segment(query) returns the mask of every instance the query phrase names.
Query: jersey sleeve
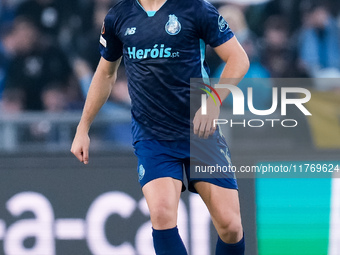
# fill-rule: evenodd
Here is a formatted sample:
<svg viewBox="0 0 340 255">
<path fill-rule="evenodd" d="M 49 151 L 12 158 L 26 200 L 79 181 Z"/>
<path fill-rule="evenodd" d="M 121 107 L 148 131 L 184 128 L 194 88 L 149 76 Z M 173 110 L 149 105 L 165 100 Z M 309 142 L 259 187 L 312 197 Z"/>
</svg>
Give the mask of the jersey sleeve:
<svg viewBox="0 0 340 255">
<path fill-rule="evenodd" d="M 115 61 L 121 57 L 123 53 L 123 47 L 122 43 L 116 34 L 115 20 L 115 16 L 114 14 L 109 12 L 109 13 L 105 18 L 101 31 L 99 48 L 101 56 L 107 60 L 112 62 Z"/>
<path fill-rule="evenodd" d="M 201 5 L 198 12 L 198 25 L 199 23 L 198 31 L 200 38 L 204 40 L 204 42 L 212 47 L 216 47 L 226 42 L 231 39 L 234 35 L 228 24 L 225 20 L 218 12 L 214 6 L 205 0 L 201 0 Z"/>
</svg>

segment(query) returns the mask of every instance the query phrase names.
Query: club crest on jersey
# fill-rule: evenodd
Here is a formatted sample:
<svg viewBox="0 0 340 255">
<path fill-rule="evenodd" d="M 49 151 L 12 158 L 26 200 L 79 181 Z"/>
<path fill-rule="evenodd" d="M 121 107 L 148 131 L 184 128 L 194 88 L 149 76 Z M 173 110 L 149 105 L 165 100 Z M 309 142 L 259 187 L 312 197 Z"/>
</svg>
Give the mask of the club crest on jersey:
<svg viewBox="0 0 340 255">
<path fill-rule="evenodd" d="M 218 19 L 218 24 L 220 32 L 225 32 L 229 27 L 229 25 L 221 15 L 220 15 Z"/>
<path fill-rule="evenodd" d="M 165 28 L 166 32 L 170 35 L 177 35 L 181 30 L 181 25 L 178 19 L 175 15 L 171 14 L 170 16 L 169 14 L 169 19 L 165 26 Z"/>
</svg>

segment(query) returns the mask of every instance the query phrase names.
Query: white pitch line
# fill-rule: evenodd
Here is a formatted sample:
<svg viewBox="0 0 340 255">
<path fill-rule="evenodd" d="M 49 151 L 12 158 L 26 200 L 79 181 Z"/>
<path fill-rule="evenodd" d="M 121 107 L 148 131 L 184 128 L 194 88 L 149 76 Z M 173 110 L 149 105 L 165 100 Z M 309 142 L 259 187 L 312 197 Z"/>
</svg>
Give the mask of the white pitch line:
<svg viewBox="0 0 340 255">
<path fill-rule="evenodd" d="M 330 225 L 329 246 L 329 255 L 336 255 L 340 254 L 340 179 L 338 178 L 333 177 L 332 182 L 331 206 Z"/>
</svg>

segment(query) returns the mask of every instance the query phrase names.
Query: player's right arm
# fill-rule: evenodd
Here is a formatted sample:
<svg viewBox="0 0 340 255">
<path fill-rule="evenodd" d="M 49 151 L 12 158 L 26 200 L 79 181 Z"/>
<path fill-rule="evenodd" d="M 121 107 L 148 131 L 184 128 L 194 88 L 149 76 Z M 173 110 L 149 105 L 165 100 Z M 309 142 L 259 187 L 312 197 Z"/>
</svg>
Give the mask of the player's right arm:
<svg viewBox="0 0 340 255">
<path fill-rule="evenodd" d="M 117 70 L 121 62 L 121 58 L 113 62 L 107 61 L 102 57 L 99 62 L 97 69 L 93 77 L 90 88 L 88 92 L 83 111 L 81 119 L 77 127 L 77 130 L 72 144 L 71 151 L 78 159 L 81 163 L 88 164 L 89 160 L 89 153 L 90 139 L 88 133 L 91 125 L 95 117 L 100 109 L 107 100 L 111 92 L 112 86 L 115 83 L 117 75 Z"/>
</svg>

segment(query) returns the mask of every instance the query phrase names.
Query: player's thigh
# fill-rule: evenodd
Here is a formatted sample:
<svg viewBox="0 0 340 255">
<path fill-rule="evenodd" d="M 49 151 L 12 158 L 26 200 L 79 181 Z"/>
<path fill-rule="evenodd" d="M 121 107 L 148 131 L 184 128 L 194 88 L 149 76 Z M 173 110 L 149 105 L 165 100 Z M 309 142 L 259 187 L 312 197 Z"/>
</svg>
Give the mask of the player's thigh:
<svg viewBox="0 0 340 255">
<path fill-rule="evenodd" d="M 234 189 L 230 189 L 222 187 L 204 181 L 200 181 L 195 183 L 195 188 L 199 194 L 202 198 L 208 209 L 211 215 L 214 224 L 219 234 L 226 234 L 223 232 L 236 232 L 238 236 L 242 234 L 242 230 L 238 190 Z"/>
<path fill-rule="evenodd" d="M 177 214 L 178 206 L 182 188 L 182 181 L 180 180 L 169 177 L 164 177 L 155 179 L 149 182 L 143 186 L 142 190 L 147 202 L 149 208 L 151 220 L 153 227 L 157 229 L 166 229 L 175 227 L 177 224 Z"/>
</svg>

